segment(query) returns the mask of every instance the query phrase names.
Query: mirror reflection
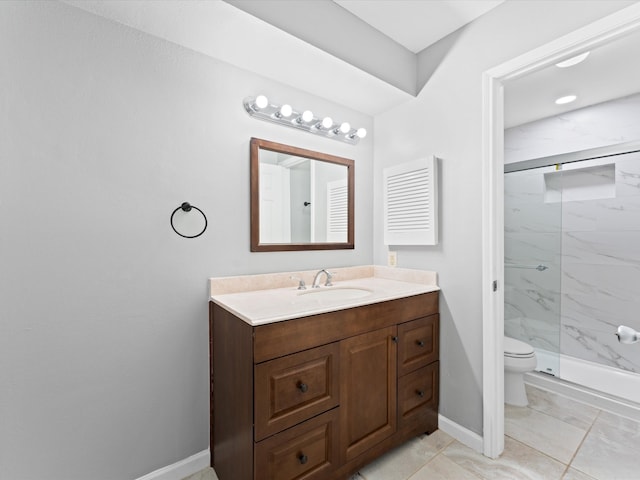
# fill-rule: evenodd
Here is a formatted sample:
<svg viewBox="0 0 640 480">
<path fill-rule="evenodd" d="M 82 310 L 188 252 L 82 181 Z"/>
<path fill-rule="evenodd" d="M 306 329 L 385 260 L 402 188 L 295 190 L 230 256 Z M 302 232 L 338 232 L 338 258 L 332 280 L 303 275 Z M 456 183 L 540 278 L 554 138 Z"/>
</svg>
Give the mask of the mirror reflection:
<svg viewBox="0 0 640 480">
<path fill-rule="evenodd" d="M 251 245 L 253 251 L 296 250 L 353 248 L 353 160 L 347 159 L 258 139 L 252 139 L 251 146 L 252 204 Z"/>
</svg>

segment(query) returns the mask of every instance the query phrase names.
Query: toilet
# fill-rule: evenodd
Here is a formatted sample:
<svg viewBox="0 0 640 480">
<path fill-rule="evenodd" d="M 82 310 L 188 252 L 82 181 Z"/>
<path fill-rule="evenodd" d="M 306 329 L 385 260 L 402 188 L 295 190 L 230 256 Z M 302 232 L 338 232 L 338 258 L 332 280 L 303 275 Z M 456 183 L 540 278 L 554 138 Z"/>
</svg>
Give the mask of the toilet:
<svg viewBox="0 0 640 480">
<path fill-rule="evenodd" d="M 528 344 L 524 342 L 510 337 L 504 336 L 504 399 L 505 403 L 516 406 L 528 406 L 528 401 L 524 384 L 524 373 L 532 371 L 536 368 L 537 361 L 534 349 Z"/>
</svg>

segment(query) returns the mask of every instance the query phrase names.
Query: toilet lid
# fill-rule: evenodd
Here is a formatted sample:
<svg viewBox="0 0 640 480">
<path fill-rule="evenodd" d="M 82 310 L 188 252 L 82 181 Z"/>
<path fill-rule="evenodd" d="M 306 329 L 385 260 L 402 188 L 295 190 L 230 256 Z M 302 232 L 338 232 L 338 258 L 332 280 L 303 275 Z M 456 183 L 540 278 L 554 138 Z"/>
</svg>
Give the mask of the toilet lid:
<svg viewBox="0 0 640 480">
<path fill-rule="evenodd" d="M 524 342 L 510 337 L 504 336 L 504 352 L 506 355 L 517 356 L 531 356 L 534 352 L 533 348 L 528 344 Z"/>
</svg>

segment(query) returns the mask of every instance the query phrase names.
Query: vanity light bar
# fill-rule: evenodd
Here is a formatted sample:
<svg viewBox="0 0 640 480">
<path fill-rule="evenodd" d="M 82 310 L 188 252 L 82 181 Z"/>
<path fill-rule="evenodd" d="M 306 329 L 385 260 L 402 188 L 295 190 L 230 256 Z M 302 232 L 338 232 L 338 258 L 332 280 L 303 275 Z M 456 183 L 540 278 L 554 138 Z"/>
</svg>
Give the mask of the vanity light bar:
<svg viewBox="0 0 640 480">
<path fill-rule="evenodd" d="M 253 117 L 275 123 L 299 129 L 315 134 L 354 145 L 367 135 L 366 129 L 362 128 L 355 129 L 347 122 L 335 122 L 329 117 L 318 118 L 309 110 L 300 111 L 287 104 L 280 105 L 272 104 L 268 101 L 267 97 L 263 95 L 259 95 L 255 97 L 248 97 L 243 100 L 243 104 L 247 112 Z"/>
</svg>

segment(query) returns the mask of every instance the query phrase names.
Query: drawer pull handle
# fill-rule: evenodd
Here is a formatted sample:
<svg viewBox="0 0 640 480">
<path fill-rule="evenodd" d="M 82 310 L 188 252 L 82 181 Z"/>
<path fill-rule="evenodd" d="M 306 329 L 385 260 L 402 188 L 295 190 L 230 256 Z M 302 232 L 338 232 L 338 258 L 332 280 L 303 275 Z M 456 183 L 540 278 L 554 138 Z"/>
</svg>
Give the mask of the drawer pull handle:
<svg viewBox="0 0 640 480">
<path fill-rule="evenodd" d="M 424 341 L 421 340 L 417 340 L 416 343 L 419 347 L 424 347 L 425 344 Z"/>
<path fill-rule="evenodd" d="M 392 336 L 391 339 L 394 343 L 398 343 L 398 337 L 396 336 Z"/>
<path fill-rule="evenodd" d="M 297 387 L 302 393 L 306 393 L 308 390 L 308 385 L 302 382 L 298 382 Z"/>
<path fill-rule="evenodd" d="M 308 458 L 306 455 L 302 454 L 301 453 L 298 457 L 299 462 L 303 465 L 307 463 L 308 462 Z"/>
<path fill-rule="evenodd" d="M 423 398 L 425 394 L 426 393 L 422 390 L 416 390 L 416 394 L 421 398 Z"/>
</svg>

